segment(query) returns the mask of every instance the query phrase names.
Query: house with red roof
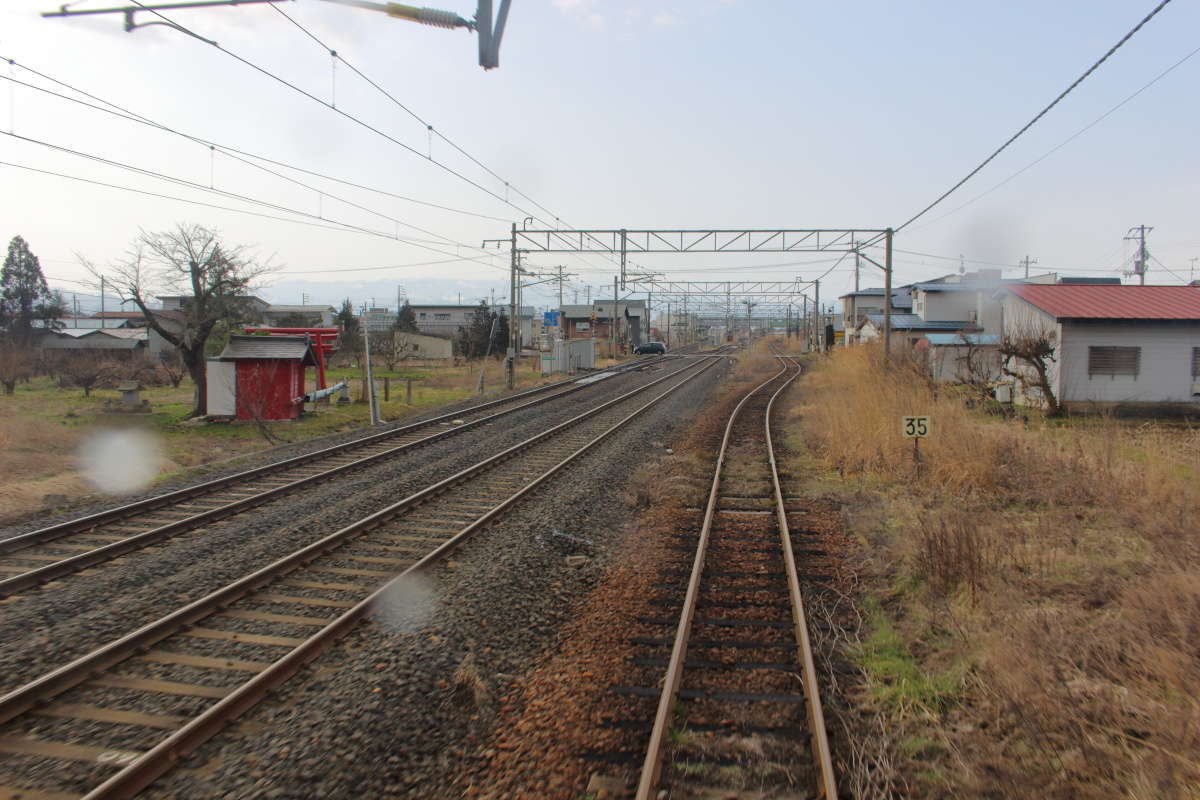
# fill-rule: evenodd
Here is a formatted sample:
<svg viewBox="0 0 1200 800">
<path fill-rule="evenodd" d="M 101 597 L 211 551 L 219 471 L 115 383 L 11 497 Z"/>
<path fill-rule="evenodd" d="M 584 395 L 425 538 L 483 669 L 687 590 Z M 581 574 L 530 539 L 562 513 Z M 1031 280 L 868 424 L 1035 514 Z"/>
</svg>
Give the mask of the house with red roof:
<svg viewBox="0 0 1200 800">
<path fill-rule="evenodd" d="M 995 295 L 1001 304 L 1002 339 L 1007 340 L 1043 336 L 1051 349 L 1048 365 L 1049 382 L 1060 403 L 1070 409 L 1136 407 L 1141 404 L 1172 405 L 1183 412 L 1200 414 L 1200 287 L 1085 284 L 1012 284 L 1001 287 Z M 1041 393 L 1030 387 L 1031 365 L 1009 357 L 1007 369 L 1022 375 L 1014 387 L 1014 400 L 1030 405 L 1045 405 Z"/>
</svg>

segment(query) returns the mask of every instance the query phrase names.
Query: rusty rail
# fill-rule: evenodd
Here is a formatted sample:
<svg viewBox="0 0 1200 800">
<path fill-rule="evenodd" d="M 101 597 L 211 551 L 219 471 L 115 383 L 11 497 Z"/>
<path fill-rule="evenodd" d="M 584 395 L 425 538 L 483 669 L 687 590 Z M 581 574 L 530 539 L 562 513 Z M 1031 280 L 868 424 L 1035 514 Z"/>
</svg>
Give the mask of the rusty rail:
<svg viewBox="0 0 1200 800">
<path fill-rule="evenodd" d="M 766 441 L 775 501 L 775 508 L 782 540 L 790 603 L 796 632 L 815 764 L 819 777 L 816 796 L 825 800 L 837 800 L 836 787 L 802 600 L 771 437 L 769 420 L 774 401 L 800 374 L 800 364 L 793 358 L 776 355 L 780 362 L 779 371 L 745 394 L 734 409 L 727 423 L 718 453 L 708 500 L 676 632 L 636 793 L 636 800 L 651 800 L 656 796 L 663 766 L 663 754 L 683 674 L 692 624 L 695 614 L 713 521 L 718 507 L 722 474 L 734 424 L 746 403 L 756 394 L 794 368 L 795 372 L 786 378 L 771 396 L 764 414 Z"/>
<path fill-rule="evenodd" d="M 355 460 L 257 493 L 78 554 L 0 580 L 0 597 L 9 596 L 149 546 L 187 531 L 246 511 L 303 487 L 396 455 L 411 448 L 423 446 L 495 420 L 500 417 L 563 397 L 587 388 L 586 384 L 571 386 L 562 391 L 546 393 L 578 381 L 574 378 L 533 390 L 362 438 L 128 505 L 0 541 L 0 555 L 5 555 L 71 535 L 89 531 L 101 525 L 198 497 L 267 475 L 280 472 L 437 425 L 445 421 L 532 395 L 541 395 L 519 405 Z"/>
<path fill-rule="evenodd" d="M 311 562 L 450 487 L 463 482 L 577 424 L 681 374 L 692 373 L 646 402 L 471 523 L 289 652 L 88 793 L 89 799 L 132 797 L 171 767 L 176 761 L 217 733 L 297 672 L 361 620 L 398 579 L 432 565 L 538 485 L 649 408 L 721 362 L 721 357 L 695 359 L 690 365 L 593 408 L 346 527 L 31 682 L 0 698 L 0 723 L 8 722 L 151 646 Z"/>
</svg>

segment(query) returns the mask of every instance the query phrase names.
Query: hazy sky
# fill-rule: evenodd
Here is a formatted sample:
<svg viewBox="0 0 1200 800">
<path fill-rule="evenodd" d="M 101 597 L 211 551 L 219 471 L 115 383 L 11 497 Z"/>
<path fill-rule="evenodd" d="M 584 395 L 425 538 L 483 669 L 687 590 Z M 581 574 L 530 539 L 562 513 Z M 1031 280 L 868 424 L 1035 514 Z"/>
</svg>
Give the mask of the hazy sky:
<svg viewBox="0 0 1200 800">
<path fill-rule="evenodd" d="M 299 186 L 191 141 L 0 80 L 1 130 L 282 206 L 276 210 L 0 136 L 0 161 L 310 223 L 319 217 L 376 231 L 369 235 L 197 206 L 0 165 L 0 237 L 25 236 L 57 286 L 85 291 L 76 252 L 102 263 L 118 257 L 140 227 L 154 231 L 184 220 L 217 227 L 231 242 L 251 244 L 281 267 L 262 295 L 277 302 L 394 300 L 397 282 L 417 301 L 507 295 L 506 255 L 473 250 L 527 215 L 513 206 L 578 227 L 882 227 L 899 225 L 950 186 L 1041 109 L 1149 11 L 1153 2 L 839 2 L 514 0 L 497 71 L 477 67 L 474 35 L 425 27 L 317 0 L 281 3 L 283 9 L 501 179 L 469 160 L 365 83 L 269 6 L 176 11 L 170 17 L 411 147 L 415 154 L 195 39 L 160 25 L 125 34 L 119 15 L 41 20 L 56 0 L 5 0 L 0 8 L 0 54 L 18 65 L 0 65 L 0 74 L 79 97 L 28 72 L 29 67 L 183 133 L 287 164 L 273 169 L 313 188 Z M 1133 252 L 1123 238 L 1133 225 L 1153 225 L 1149 249 L 1174 275 L 1153 262 L 1150 282 L 1180 282 L 1200 252 L 1200 170 L 1197 166 L 1199 54 L 1025 173 L 966 208 L 941 218 L 1054 148 L 1196 49 L 1200 3 L 1175 0 L 1034 128 L 949 200 L 896 237 L 896 248 L 945 258 L 896 253 L 897 284 L 956 271 L 958 258 L 1012 266 L 1028 253 L 1044 268 L 1114 276 Z M 637 262 L 681 280 L 814 279 L 834 264 L 818 255 L 640 257 Z M 543 255 L 533 265 L 567 264 L 574 286 L 612 287 L 612 261 Z M 291 171 L 294 166 L 457 210 L 444 210 Z M 853 283 L 845 261 L 823 279 L 822 297 L 834 298 Z M 430 2 L 472 17 L 469 0 Z M 84 0 L 75 9 L 119 5 L 119 0 Z M 480 186 L 476 187 L 429 162 L 429 155 Z M 554 292 L 536 290 L 526 300 L 544 305 Z M 878 272 L 864 274 L 863 285 L 880 285 Z"/>
</svg>

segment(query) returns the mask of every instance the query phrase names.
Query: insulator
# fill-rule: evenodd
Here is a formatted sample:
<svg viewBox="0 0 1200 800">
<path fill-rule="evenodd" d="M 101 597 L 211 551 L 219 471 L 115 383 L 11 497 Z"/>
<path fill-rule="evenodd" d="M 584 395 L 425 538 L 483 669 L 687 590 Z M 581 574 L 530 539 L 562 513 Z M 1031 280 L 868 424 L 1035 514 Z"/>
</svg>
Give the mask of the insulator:
<svg viewBox="0 0 1200 800">
<path fill-rule="evenodd" d="M 420 8 L 418 16 L 418 21 L 424 24 L 451 29 L 465 25 L 465 21 L 455 12 L 428 8 Z"/>
</svg>

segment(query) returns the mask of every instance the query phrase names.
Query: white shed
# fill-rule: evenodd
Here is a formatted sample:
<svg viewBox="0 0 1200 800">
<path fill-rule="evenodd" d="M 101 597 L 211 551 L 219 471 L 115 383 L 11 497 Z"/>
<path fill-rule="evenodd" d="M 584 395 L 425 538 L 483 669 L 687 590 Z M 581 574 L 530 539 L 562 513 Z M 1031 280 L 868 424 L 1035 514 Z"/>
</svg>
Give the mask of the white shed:
<svg viewBox="0 0 1200 800">
<path fill-rule="evenodd" d="M 1189 286 L 1063 285 L 1011 285 L 1001 290 L 1004 336 L 1009 337 L 1043 333 L 1054 348 L 1048 376 L 1059 402 L 1070 408 L 1107 408 L 1145 404 L 1172 404 L 1189 413 L 1200 413 L 1200 288 Z M 1015 400 L 1032 405 L 1043 404 L 1038 393 L 1016 391 Z"/>
</svg>

